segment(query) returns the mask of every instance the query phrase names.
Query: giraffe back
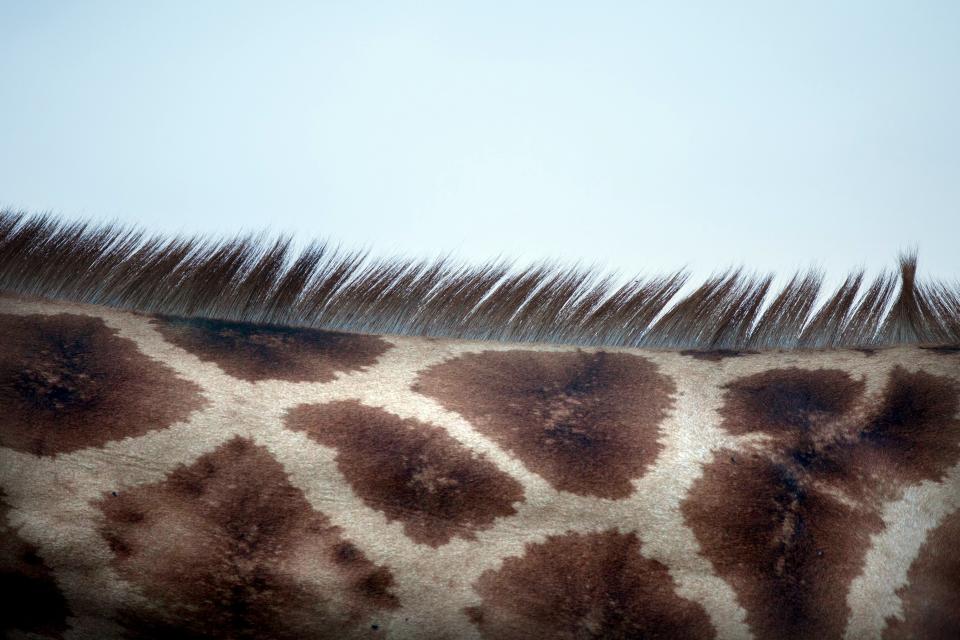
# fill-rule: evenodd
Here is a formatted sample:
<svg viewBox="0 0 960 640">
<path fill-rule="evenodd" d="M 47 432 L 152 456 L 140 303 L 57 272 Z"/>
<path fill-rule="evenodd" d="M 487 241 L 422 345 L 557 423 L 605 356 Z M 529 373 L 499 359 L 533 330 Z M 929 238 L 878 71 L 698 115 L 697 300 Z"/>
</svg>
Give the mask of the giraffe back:
<svg viewBox="0 0 960 640">
<path fill-rule="evenodd" d="M 356 334 L 226 321 L 148 315 L 9 295 L 0 298 L 0 584 L 6 596 L 0 627 L 9 637 L 78 638 L 960 638 L 960 348 L 942 346 L 780 351 L 682 351 L 581 347 Z"/>
</svg>

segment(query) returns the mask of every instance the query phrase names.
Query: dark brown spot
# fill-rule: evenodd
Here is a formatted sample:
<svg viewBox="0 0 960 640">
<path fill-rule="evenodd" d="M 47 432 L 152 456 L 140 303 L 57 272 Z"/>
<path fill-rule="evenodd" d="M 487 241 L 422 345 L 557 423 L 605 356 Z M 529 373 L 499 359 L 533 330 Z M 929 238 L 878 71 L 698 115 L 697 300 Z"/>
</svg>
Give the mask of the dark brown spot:
<svg viewBox="0 0 960 640">
<path fill-rule="evenodd" d="M 838 638 L 843 632 L 847 615 L 846 594 L 850 581 L 860 573 L 870 537 L 883 524 L 875 514 L 866 517 L 828 495 L 810 488 L 791 468 L 760 455 L 738 455 L 736 464 L 711 464 L 705 468 L 703 477 L 696 481 L 683 508 L 685 519 L 696 535 L 704 554 L 710 559 L 719 575 L 732 586 L 747 612 L 747 623 L 759 638 Z M 726 461 L 732 452 L 724 450 L 717 455 Z"/>
<path fill-rule="evenodd" d="M 877 349 L 873 348 L 863 347 L 853 348 L 853 350 L 861 353 L 867 357 L 872 357 L 877 353 Z"/>
<path fill-rule="evenodd" d="M 883 529 L 880 509 L 885 501 L 901 496 L 903 488 L 923 480 L 938 480 L 960 457 L 960 422 L 956 417 L 960 402 L 956 383 L 946 378 L 894 367 L 878 397 L 865 397 L 864 385 L 838 370 L 778 369 L 746 377 L 727 385 L 721 414 L 724 428 L 734 433 L 764 432 L 773 437 L 757 449 L 720 451 L 693 487 L 681 510 L 719 575 L 730 583 L 747 612 L 747 621 L 760 638 L 800 638 L 839 637 L 844 631 L 849 613 L 845 603 L 850 583 L 861 571 L 871 535 Z"/>
<path fill-rule="evenodd" d="M 350 563 L 356 561 L 361 555 L 360 551 L 354 544 L 347 542 L 343 542 L 335 547 L 334 552 L 335 561 L 339 563 Z"/>
<path fill-rule="evenodd" d="M 623 534 L 611 530 L 586 534 L 574 533 L 548 537 L 544 543 L 526 545 L 524 556 L 507 558 L 499 570 L 488 570 L 479 577 L 473 587 L 483 600 L 481 606 L 466 608 L 465 613 L 484 638 L 499 639 L 609 638 L 614 639 L 650 638 L 712 638 L 715 633 L 707 615 L 699 605 L 676 596 L 674 582 L 663 564 L 641 556 L 639 542 L 635 534 Z"/>
<path fill-rule="evenodd" d="M 736 358 L 759 353 L 755 351 L 734 350 L 726 349 L 703 350 L 689 349 L 680 352 L 681 355 L 688 356 L 695 359 L 716 362 L 721 361 L 726 358 Z"/>
<path fill-rule="evenodd" d="M 723 429 L 738 435 L 757 431 L 777 435 L 799 436 L 803 431 L 823 422 L 837 420 L 851 410 L 863 393 L 864 383 L 853 379 L 844 371 L 823 369 L 813 370 L 788 368 L 771 370 L 741 378 L 725 386 L 724 404 L 720 411 Z"/>
<path fill-rule="evenodd" d="M 229 375 L 252 382 L 271 379 L 295 382 L 326 382 L 334 379 L 336 372 L 356 371 L 374 363 L 378 357 L 388 350 L 389 345 L 379 337 L 321 330 L 203 319 L 187 319 L 163 317 L 153 321 L 165 338 L 194 354 L 202 360 L 215 363 Z"/>
<path fill-rule="evenodd" d="M 558 489 L 577 494 L 622 499 L 633 492 L 632 480 L 641 476 L 659 454 L 658 427 L 673 405 L 674 383 L 658 372 L 656 366 L 645 358 L 624 353 L 584 352 L 489 351 L 477 354 L 468 354 L 429 368 L 418 377 L 413 389 L 438 400 L 444 407 L 465 416 L 475 428 L 517 456 L 524 464 Z"/>
<path fill-rule="evenodd" d="M 206 404 L 197 385 L 178 377 L 172 369 L 145 356 L 132 341 L 120 337 L 99 318 L 70 314 L 52 315 L 0 315 L 0 335 L 4 335 L 0 358 L 0 445 L 38 455 L 65 453 L 164 428 L 183 420 Z"/>
<path fill-rule="evenodd" d="M 927 537 L 908 573 L 908 585 L 896 591 L 903 603 L 904 619 L 888 618 L 888 627 L 883 636 L 884 640 L 906 640 L 912 638 L 920 638 L 932 640 L 955 640 L 960 637 L 960 511 L 954 511 L 935 529 Z"/>
<path fill-rule="evenodd" d="M 97 504 L 103 515 L 100 532 L 114 550 L 120 545 L 125 551 L 116 554 L 112 563 L 123 578 L 135 583 L 157 607 L 146 610 L 122 610 L 117 618 L 132 637 L 155 638 L 344 638 L 356 632 L 375 611 L 399 606 L 391 591 L 392 577 L 388 569 L 374 565 L 322 514 L 313 509 L 299 490 L 291 486 L 281 465 L 264 449 L 238 436 L 189 466 L 178 467 L 163 481 L 126 490 L 119 497 L 105 496 Z"/>
<path fill-rule="evenodd" d="M 354 400 L 318 405 L 301 405 L 288 412 L 285 423 L 289 428 L 304 432 L 317 442 L 337 449 L 336 465 L 359 496 L 372 508 L 382 511 L 389 519 L 402 521 L 406 535 L 416 541 L 436 547 L 446 543 L 453 537 L 473 539 L 475 530 L 488 528 L 496 518 L 515 514 L 513 503 L 523 500 L 523 487 L 483 457 L 460 444 L 441 428 L 410 419 L 403 419 L 380 409 L 365 406 Z"/>
<path fill-rule="evenodd" d="M 66 602 L 49 569 L 40 556 L 37 548 L 20 537 L 17 530 L 9 524 L 9 506 L 4 499 L 4 493 L 0 490 L 0 595 L 0 632 L 6 637 L 16 631 L 23 633 L 35 633 L 60 638 L 68 627 L 66 620 L 71 614 Z"/>
<path fill-rule="evenodd" d="M 864 474 L 879 470 L 891 473 L 900 484 L 911 484 L 925 480 L 939 481 L 960 456 L 960 420 L 956 417 L 960 409 L 960 387 L 950 379 L 920 371 L 912 373 L 898 366 L 891 371 L 880 401 L 857 435 L 857 446 L 851 450 L 850 465 L 856 464 Z"/>
</svg>

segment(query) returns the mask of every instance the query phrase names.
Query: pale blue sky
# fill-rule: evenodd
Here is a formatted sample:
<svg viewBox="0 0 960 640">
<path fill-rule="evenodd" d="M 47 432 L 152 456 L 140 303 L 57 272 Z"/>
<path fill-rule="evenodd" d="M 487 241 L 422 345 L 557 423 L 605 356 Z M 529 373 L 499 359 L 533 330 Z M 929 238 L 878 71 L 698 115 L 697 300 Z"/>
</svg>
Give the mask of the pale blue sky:
<svg viewBox="0 0 960 640">
<path fill-rule="evenodd" d="M 629 274 L 688 266 L 703 274 L 732 263 L 779 271 L 816 264 L 832 272 L 891 265 L 899 248 L 919 247 L 923 273 L 954 279 L 960 272 L 960 2 L 480 2 L 468 4 L 445 2 L 0 2 L 0 205 L 140 223 L 155 229 L 221 233 L 264 228 L 326 238 L 388 254 L 433 255 L 450 252 L 472 261 L 504 255 L 527 261 L 550 257 L 599 265 Z"/>
</svg>

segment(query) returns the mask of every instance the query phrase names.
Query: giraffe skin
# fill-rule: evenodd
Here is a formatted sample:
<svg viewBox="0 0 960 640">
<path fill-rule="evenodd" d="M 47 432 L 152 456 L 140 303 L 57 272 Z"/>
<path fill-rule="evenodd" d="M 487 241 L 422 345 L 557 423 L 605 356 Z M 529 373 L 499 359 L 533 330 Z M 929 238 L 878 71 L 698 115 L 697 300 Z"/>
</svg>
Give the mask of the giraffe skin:
<svg viewBox="0 0 960 640">
<path fill-rule="evenodd" d="M 0 629 L 9 638 L 960 638 L 960 351 L 909 346 L 869 350 L 710 353 L 482 342 L 352 334 L 140 315 L 100 307 L 0 296 L 0 552 Z"/>
</svg>

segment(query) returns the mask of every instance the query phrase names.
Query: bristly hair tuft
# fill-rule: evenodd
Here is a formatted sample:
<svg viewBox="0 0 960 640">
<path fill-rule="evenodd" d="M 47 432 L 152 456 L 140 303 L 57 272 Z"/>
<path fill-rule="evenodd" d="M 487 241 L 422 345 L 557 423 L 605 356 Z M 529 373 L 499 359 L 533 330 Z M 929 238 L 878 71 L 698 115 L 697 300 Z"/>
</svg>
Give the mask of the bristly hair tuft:
<svg viewBox="0 0 960 640">
<path fill-rule="evenodd" d="M 0 212 L 0 290 L 17 294 L 104 305 L 143 312 L 375 333 L 505 341 L 531 341 L 596 346 L 617 346 L 715 350 L 753 350 L 881 346 L 901 344 L 960 345 L 960 285 L 916 280 L 916 251 L 900 256 L 898 275 L 885 273 L 865 285 L 863 272 L 852 273 L 836 291 L 819 303 L 823 277 L 817 272 L 797 273 L 779 292 L 772 289 L 772 277 L 747 275 L 740 269 L 716 275 L 676 301 L 688 278 L 684 272 L 628 282 L 619 287 L 590 270 L 543 265 L 516 272 L 504 261 L 469 267 L 446 257 L 432 261 L 373 259 L 364 252 L 345 252 L 320 242 L 292 255 L 290 237 L 269 242 L 256 235 L 229 240 L 153 236 L 125 226 L 64 222 L 54 217 L 4 210 Z"/>
</svg>

